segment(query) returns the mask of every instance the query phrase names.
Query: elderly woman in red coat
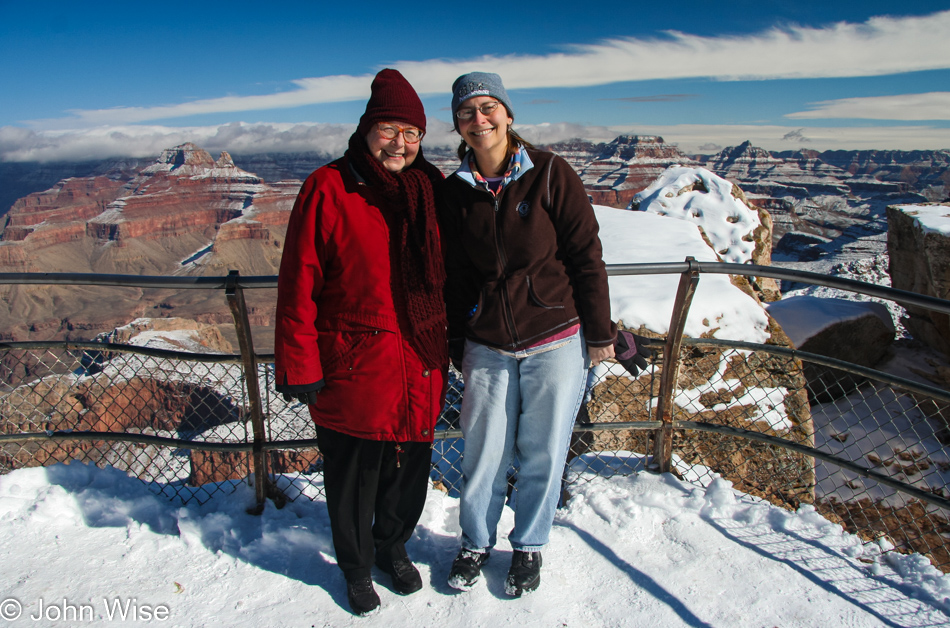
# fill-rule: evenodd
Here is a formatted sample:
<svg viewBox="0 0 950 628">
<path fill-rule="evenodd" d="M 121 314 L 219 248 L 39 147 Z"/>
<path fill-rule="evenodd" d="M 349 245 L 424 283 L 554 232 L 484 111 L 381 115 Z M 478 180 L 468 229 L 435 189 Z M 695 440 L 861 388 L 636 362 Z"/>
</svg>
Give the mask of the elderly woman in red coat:
<svg viewBox="0 0 950 628">
<path fill-rule="evenodd" d="M 448 362 L 443 289 L 444 281 L 432 185 L 444 176 L 424 159 L 420 145 L 427 124 L 423 106 L 414 89 L 399 72 L 387 68 L 375 77 L 369 102 L 343 157 L 313 172 L 303 184 L 291 214 L 279 275 L 275 347 L 277 391 L 308 404 L 324 459 L 325 487 L 335 553 L 347 584 L 348 602 L 355 613 L 365 616 L 381 604 L 370 575 L 373 563 L 390 576 L 394 591 L 407 595 L 422 588 L 421 576 L 409 558 L 405 546 L 420 517 L 427 493 L 433 431 L 443 403 Z"/>
</svg>

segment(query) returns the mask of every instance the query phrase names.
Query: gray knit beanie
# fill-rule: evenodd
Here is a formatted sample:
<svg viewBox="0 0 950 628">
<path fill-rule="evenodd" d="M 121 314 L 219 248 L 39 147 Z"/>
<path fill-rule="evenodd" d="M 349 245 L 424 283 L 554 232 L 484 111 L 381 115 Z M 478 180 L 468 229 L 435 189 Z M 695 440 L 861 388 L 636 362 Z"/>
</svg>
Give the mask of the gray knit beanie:
<svg viewBox="0 0 950 628">
<path fill-rule="evenodd" d="M 453 122 L 457 132 L 458 130 L 458 120 L 456 114 L 462 103 L 469 98 L 480 96 L 489 96 L 495 98 L 505 106 L 510 117 L 514 118 L 514 112 L 509 98 L 499 75 L 494 73 L 478 72 L 471 72 L 457 78 L 452 87 L 453 94 L 451 106 Z"/>
</svg>

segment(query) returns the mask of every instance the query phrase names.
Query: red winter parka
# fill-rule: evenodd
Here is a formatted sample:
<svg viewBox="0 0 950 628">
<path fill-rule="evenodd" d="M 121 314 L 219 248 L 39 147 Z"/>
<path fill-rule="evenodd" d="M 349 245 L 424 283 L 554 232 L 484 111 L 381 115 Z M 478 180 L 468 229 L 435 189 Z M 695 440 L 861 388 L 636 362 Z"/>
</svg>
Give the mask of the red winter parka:
<svg viewBox="0 0 950 628">
<path fill-rule="evenodd" d="M 390 233 L 379 206 L 384 200 L 358 178 L 345 157 L 314 171 L 301 187 L 291 215 L 278 280 L 277 319 L 275 337 L 276 383 L 285 386 L 307 386 L 323 380 L 325 384 L 308 410 L 316 424 L 353 436 L 373 440 L 406 441 L 432 441 L 435 424 L 443 405 L 446 377 L 444 370 L 426 368 L 400 329 L 391 281 Z"/>
</svg>

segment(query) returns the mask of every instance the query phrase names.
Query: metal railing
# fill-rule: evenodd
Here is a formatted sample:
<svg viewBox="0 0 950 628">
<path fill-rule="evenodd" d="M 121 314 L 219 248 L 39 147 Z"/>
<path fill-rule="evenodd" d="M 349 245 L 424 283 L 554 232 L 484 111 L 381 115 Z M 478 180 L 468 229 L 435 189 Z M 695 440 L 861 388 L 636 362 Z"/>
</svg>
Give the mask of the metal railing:
<svg viewBox="0 0 950 628">
<path fill-rule="evenodd" d="M 590 398 L 577 420 L 565 475 L 565 487 L 600 475 L 631 474 L 646 469 L 672 473 L 702 486 L 721 476 L 748 494 L 791 509 L 807 504 L 869 541 L 884 537 L 898 550 L 925 553 L 939 568 L 950 571 L 950 460 L 943 444 L 950 441 L 950 393 L 944 389 L 780 345 L 683 337 L 692 296 L 703 273 L 766 277 L 833 287 L 932 311 L 950 314 L 950 302 L 890 288 L 801 271 L 771 267 L 688 261 L 679 263 L 609 266 L 609 275 L 680 274 L 680 282 L 667 336 L 649 340 L 660 356 L 647 372 L 634 379 L 615 365 L 591 383 Z M 268 497 L 280 505 L 287 499 L 316 496 L 322 491 L 321 460 L 307 407 L 273 394 L 273 356 L 255 352 L 243 291 L 276 287 L 276 277 L 241 277 L 235 271 L 226 277 L 154 277 L 72 274 L 0 274 L 0 284 L 90 285 L 224 291 L 240 345 L 240 355 L 189 353 L 103 342 L 0 342 L 5 387 L 0 393 L 0 471 L 75 460 L 113 466 L 146 481 L 156 491 L 182 501 L 206 499 L 218 491 L 232 491 L 238 482 L 253 482 L 258 512 Z M 457 420 L 465 383 L 453 368 L 446 402 L 433 448 L 433 480 L 447 491 L 458 491 L 462 442 Z M 511 483 L 517 488 L 517 468 L 511 469 Z"/>
</svg>

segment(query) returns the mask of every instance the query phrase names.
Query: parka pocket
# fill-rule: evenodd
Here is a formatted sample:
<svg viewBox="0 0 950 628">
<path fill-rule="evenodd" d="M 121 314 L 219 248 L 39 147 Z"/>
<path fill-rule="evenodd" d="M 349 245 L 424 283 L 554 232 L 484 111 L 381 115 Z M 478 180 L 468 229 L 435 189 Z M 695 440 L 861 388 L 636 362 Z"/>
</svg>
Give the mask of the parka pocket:
<svg viewBox="0 0 950 628">
<path fill-rule="evenodd" d="M 532 278 L 529 274 L 526 278 L 529 296 L 534 304 L 546 309 L 564 309 L 564 305 L 550 303 L 541 298 L 538 293 L 536 287 L 536 282 L 532 280 Z"/>
<path fill-rule="evenodd" d="M 331 374 L 348 368 L 352 363 L 356 355 L 373 337 L 380 333 L 379 330 L 369 330 L 365 331 L 341 331 L 323 332 L 317 340 L 320 346 L 321 360 L 324 374 Z"/>
</svg>

